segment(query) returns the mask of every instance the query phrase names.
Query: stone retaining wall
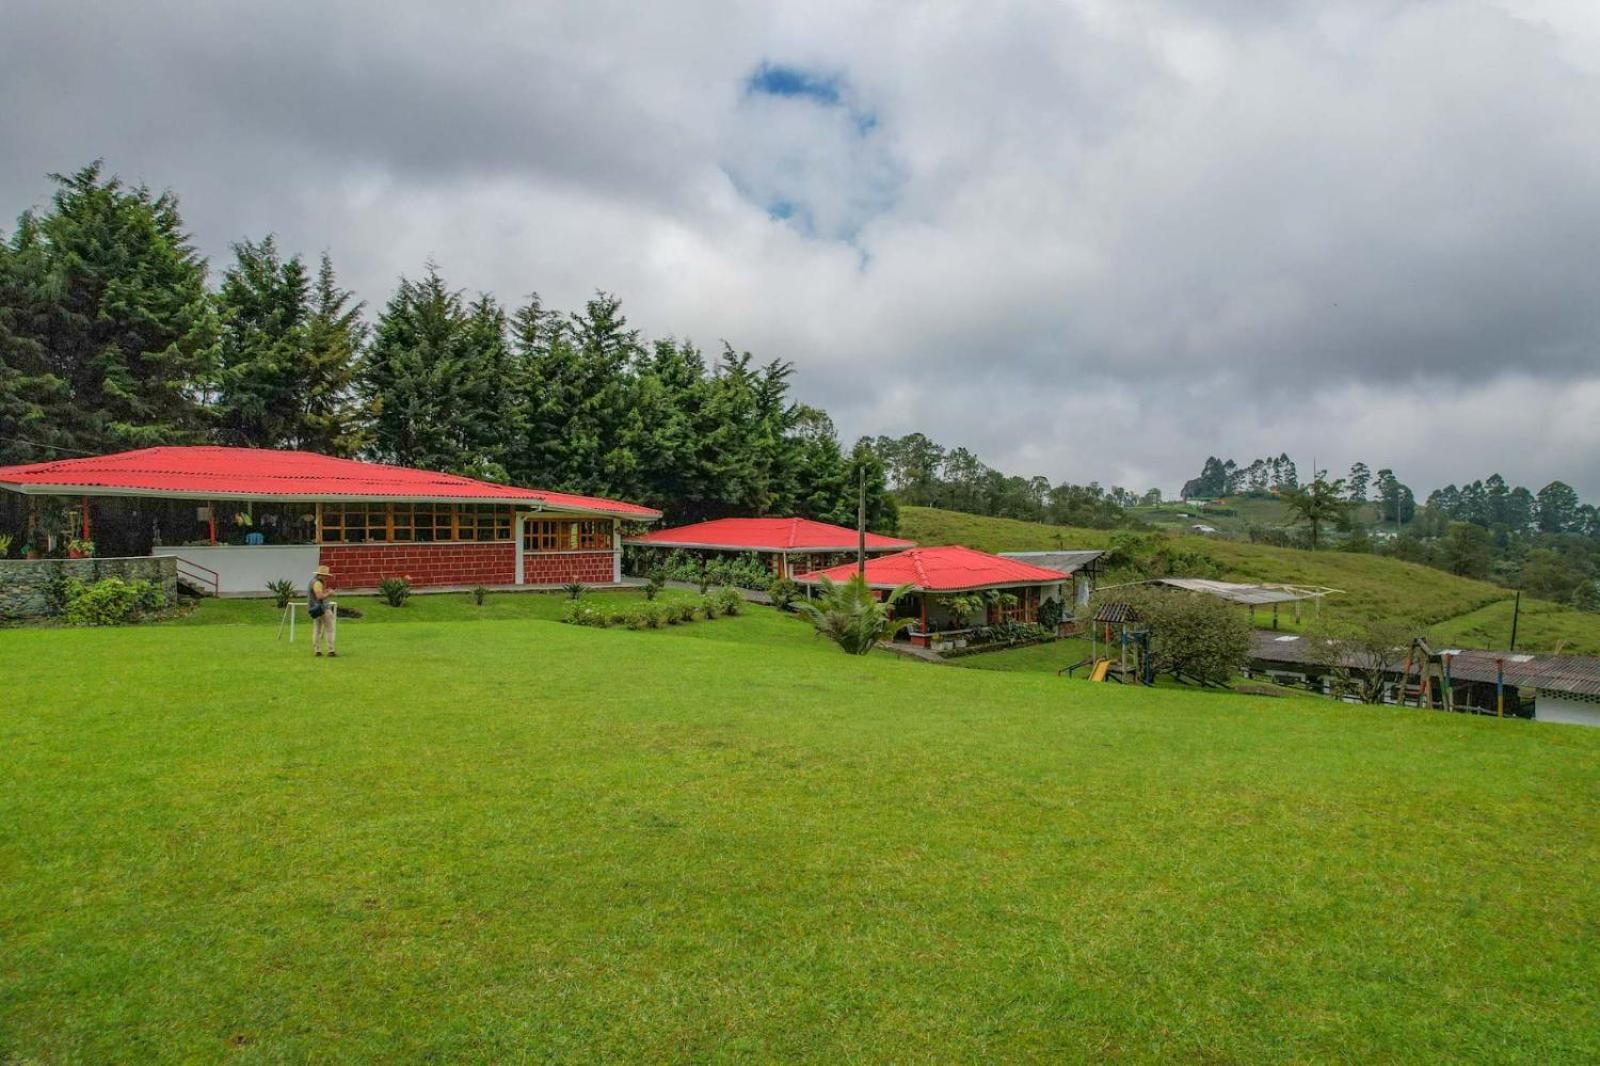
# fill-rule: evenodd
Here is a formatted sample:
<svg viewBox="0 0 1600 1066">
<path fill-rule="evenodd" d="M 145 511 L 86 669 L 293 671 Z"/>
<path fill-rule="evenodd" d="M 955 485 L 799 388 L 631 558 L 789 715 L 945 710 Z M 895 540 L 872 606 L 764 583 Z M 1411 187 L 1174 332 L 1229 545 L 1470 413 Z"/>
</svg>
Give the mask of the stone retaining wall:
<svg viewBox="0 0 1600 1066">
<path fill-rule="evenodd" d="M 177 568 L 175 558 L 130 557 L 123 558 L 54 559 L 38 560 L 0 560 L 0 620 L 44 617 L 53 613 L 48 593 L 51 583 L 57 576 L 89 583 L 108 577 L 116 576 L 128 580 L 144 580 L 159 583 L 170 604 L 177 596 Z"/>
</svg>

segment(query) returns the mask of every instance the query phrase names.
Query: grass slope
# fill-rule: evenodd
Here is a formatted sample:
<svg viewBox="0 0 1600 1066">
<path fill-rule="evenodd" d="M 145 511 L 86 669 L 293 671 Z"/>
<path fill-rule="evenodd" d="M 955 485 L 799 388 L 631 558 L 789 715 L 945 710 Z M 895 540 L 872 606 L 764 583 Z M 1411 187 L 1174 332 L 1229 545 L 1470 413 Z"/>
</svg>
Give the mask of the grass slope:
<svg viewBox="0 0 1600 1066">
<path fill-rule="evenodd" d="M 1467 646 L 1504 647 L 1510 634 L 1510 591 L 1499 586 L 1384 557 L 1331 551 L 1314 552 L 1200 537 L 1182 537 L 1180 542 L 1215 559 L 1228 579 L 1324 585 L 1343 591 L 1327 599 L 1325 609 L 1331 619 L 1392 618 L 1429 629 L 1434 638 Z M 900 534 L 925 544 L 962 543 L 987 551 L 1049 550 L 1060 547 L 1099 548 L 1109 544 L 1110 533 L 912 507 L 901 508 Z M 1518 639 L 1519 650 L 1553 651 L 1559 643 L 1567 652 L 1600 654 L 1600 616 L 1525 597 Z"/>
<path fill-rule="evenodd" d="M 340 626 L 344 657 L 328 662 L 274 640 L 269 604 L 208 604 L 187 626 L 0 632 L 6 698 L 0 719 L 0 1060 L 352 1059 L 597 1060 L 1395 1059 L 1594 1060 L 1599 1054 L 1600 731 L 1331 704 L 1161 692 L 841 655 L 771 610 L 659 632 L 593 631 L 553 624 L 556 598 L 501 596 L 488 622 L 457 598 L 427 597 Z"/>
</svg>

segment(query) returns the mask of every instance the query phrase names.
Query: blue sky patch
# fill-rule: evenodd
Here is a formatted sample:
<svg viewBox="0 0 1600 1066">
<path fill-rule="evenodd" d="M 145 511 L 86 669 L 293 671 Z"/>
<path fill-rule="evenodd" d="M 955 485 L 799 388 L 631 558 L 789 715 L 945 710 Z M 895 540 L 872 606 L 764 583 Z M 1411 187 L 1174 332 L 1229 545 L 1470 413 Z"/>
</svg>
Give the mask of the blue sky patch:
<svg viewBox="0 0 1600 1066">
<path fill-rule="evenodd" d="M 825 75 L 793 66 L 763 62 L 747 79 L 745 88 L 748 93 L 787 97 L 804 97 L 832 107 L 841 102 L 838 76 Z"/>
</svg>

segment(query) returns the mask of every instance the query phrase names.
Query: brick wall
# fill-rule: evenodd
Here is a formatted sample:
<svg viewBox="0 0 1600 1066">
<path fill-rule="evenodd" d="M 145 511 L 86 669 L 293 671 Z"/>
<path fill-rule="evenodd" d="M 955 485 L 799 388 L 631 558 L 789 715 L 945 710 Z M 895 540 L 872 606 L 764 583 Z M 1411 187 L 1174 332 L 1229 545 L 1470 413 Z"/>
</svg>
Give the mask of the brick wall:
<svg viewBox="0 0 1600 1066">
<path fill-rule="evenodd" d="M 388 577 L 406 577 L 416 587 L 447 585 L 502 585 L 515 583 L 516 545 L 510 541 L 493 543 L 322 545 L 318 562 L 333 569 L 335 585 L 342 588 L 371 588 Z"/>
<path fill-rule="evenodd" d="M 524 557 L 524 580 L 527 585 L 558 585 L 576 582 L 593 585 L 612 584 L 614 580 L 614 554 L 607 552 L 576 552 L 526 553 Z"/>
</svg>

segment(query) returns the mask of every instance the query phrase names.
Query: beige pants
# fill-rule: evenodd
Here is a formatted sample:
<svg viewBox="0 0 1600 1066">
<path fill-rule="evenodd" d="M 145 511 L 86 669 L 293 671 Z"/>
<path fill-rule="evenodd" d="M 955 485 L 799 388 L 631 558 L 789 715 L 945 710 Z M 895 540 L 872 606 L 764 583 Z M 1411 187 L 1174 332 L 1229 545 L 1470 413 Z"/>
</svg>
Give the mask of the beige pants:
<svg viewBox="0 0 1600 1066">
<path fill-rule="evenodd" d="M 324 650 L 324 643 L 326 652 L 332 653 L 335 649 L 334 609 L 330 606 L 324 613 L 312 620 L 312 643 L 314 652 L 320 652 Z"/>
</svg>

